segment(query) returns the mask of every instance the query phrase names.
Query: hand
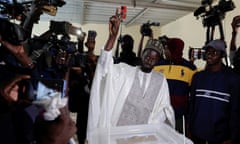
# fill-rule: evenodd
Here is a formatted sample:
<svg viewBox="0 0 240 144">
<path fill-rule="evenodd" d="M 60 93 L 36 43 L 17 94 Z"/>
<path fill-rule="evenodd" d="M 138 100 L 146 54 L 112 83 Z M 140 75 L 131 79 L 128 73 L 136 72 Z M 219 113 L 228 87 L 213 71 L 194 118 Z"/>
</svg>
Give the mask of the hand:
<svg viewBox="0 0 240 144">
<path fill-rule="evenodd" d="M 237 33 L 239 25 L 237 24 L 240 24 L 240 15 L 236 16 L 235 16 L 232 21 L 231 25 L 233 30 L 233 32 Z"/>
<path fill-rule="evenodd" d="M 110 37 L 112 37 L 116 38 L 118 34 L 119 27 L 121 22 L 121 20 L 118 13 L 118 9 L 117 8 L 114 16 L 110 17 L 109 24 L 109 31 Z"/>
<path fill-rule="evenodd" d="M 69 115 L 69 111 L 68 111 L 67 107 L 65 107 L 60 109 L 61 114 L 56 120 L 52 121 L 46 121 L 42 119 L 38 120 L 36 124 L 37 124 L 37 128 L 38 128 L 36 132 L 37 132 L 38 141 L 43 144 L 67 144 L 72 136 L 76 133 L 77 129 L 74 122 Z"/>
<path fill-rule="evenodd" d="M 35 66 L 31 65 L 28 64 L 32 64 L 32 61 L 30 57 L 28 57 L 27 53 L 26 53 L 24 48 L 23 45 L 14 45 L 6 41 L 3 41 L 0 35 L 0 44 L 1 42 L 3 46 L 4 45 L 8 51 L 16 57 L 19 62 L 20 63 L 25 67 L 32 68 Z"/>
<path fill-rule="evenodd" d="M 50 96 L 45 96 L 40 99 L 33 101 L 32 103 L 39 106 L 43 107 L 45 110 L 45 112 L 43 114 L 44 120 L 46 120 L 51 121 L 56 119 L 61 113 L 60 109 L 66 106 L 67 104 L 68 99 L 64 97 L 65 98 L 61 98 L 61 94 L 57 92 L 55 93 L 53 93 L 52 96 L 48 97 Z"/>
<path fill-rule="evenodd" d="M 109 24 L 109 37 L 107 41 L 104 49 L 107 51 L 110 51 L 112 49 L 118 34 L 120 23 L 121 21 L 118 13 L 118 9 L 116 9 L 116 12 L 114 16 L 110 17 Z"/>
<path fill-rule="evenodd" d="M 9 102 L 14 102 L 18 100 L 18 88 L 19 90 L 18 82 L 19 82 L 25 79 L 29 79 L 31 77 L 28 75 L 22 75 L 18 76 L 14 79 L 8 83 L 8 84 L 3 87 L 0 88 L 0 92 L 1 94 L 4 98 L 5 99 Z"/>
</svg>

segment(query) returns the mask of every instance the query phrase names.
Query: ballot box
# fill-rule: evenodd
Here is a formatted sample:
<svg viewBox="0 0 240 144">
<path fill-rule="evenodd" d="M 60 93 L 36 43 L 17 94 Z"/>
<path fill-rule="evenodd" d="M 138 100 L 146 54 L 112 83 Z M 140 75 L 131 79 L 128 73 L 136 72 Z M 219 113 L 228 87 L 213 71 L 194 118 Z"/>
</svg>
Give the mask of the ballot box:
<svg viewBox="0 0 240 144">
<path fill-rule="evenodd" d="M 88 144 L 192 144 L 194 143 L 183 135 L 179 133 L 169 126 L 163 123 L 164 124 L 150 125 L 142 125 L 124 126 L 108 128 L 99 128 L 89 133 L 89 135 Z"/>
</svg>

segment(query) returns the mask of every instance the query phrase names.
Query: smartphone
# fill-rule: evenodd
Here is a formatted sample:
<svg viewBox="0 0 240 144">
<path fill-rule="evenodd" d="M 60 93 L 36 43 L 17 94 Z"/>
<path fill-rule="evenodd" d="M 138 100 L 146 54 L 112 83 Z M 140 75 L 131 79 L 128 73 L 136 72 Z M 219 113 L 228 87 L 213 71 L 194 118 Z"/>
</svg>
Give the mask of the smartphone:
<svg viewBox="0 0 240 144">
<path fill-rule="evenodd" d="M 121 6 L 121 8 L 120 15 L 121 19 L 126 19 L 127 13 L 127 6 Z"/>
<path fill-rule="evenodd" d="M 205 50 L 200 48 L 191 48 L 190 46 L 189 53 L 189 58 L 200 59 L 204 59 L 205 57 Z"/>
<path fill-rule="evenodd" d="M 20 84 L 19 93 L 19 98 L 26 99 L 31 101 L 45 99 L 49 99 L 57 95 L 61 97 L 62 99 L 65 95 L 66 91 L 66 81 L 62 79 L 30 79 L 24 81 Z"/>
</svg>

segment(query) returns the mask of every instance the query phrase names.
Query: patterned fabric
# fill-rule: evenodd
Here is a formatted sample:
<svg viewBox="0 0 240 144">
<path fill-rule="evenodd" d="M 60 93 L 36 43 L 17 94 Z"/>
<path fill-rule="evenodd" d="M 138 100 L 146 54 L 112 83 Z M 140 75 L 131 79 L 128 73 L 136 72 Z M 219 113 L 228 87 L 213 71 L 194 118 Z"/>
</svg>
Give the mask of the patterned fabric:
<svg viewBox="0 0 240 144">
<path fill-rule="evenodd" d="M 118 126 L 129 125 L 143 124 L 147 124 L 151 112 L 152 112 L 158 93 L 159 92 L 158 87 L 161 87 L 161 83 L 158 82 L 155 75 L 153 74 L 151 78 L 150 83 L 147 87 L 146 93 L 144 92 L 145 90 L 144 86 L 145 87 L 144 83 L 146 83 L 146 80 L 143 80 L 143 84 L 144 85 L 140 86 L 140 81 L 138 75 L 135 75 L 135 79 L 133 83 L 132 87 L 130 91 L 123 107 L 123 109 L 120 115 L 120 117 L 118 121 Z M 154 85 L 159 85 L 155 87 L 153 87 L 151 86 Z"/>
</svg>

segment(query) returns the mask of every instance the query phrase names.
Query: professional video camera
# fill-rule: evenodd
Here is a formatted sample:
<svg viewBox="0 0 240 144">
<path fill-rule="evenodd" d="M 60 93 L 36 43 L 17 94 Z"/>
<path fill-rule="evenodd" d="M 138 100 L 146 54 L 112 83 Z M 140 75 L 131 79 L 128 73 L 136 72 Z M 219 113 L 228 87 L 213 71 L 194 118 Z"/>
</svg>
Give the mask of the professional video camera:
<svg viewBox="0 0 240 144">
<path fill-rule="evenodd" d="M 79 28 L 74 26 L 70 23 L 65 21 L 50 21 L 50 31 L 51 31 L 56 34 L 70 34 L 76 36 L 81 39 L 83 37 L 85 37 L 86 33 L 85 34 L 79 26 Z"/>
<path fill-rule="evenodd" d="M 159 41 L 161 42 L 164 47 L 165 49 L 167 45 L 167 41 L 170 39 L 165 35 L 158 37 Z"/>
<path fill-rule="evenodd" d="M 75 56 L 78 50 L 77 47 L 78 42 L 74 42 L 70 40 L 70 35 L 73 35 L 80 39 L 83 37 L 85 37 L 86 33 L 82 31 L 82 30 L 79 26 L 78 28 L 74 26 L 70 23 L 65 21 L 50 21 L 50 23 L 49 30 L 40 36 L 38 37 L 33 38 L 28 41 L 29 43 L 29 47 L 31 48 L 29 53 L 31 54 L 30 56 L 33 60 L 37 61 L 41 55 L 45 53 L 45 54 L 48 53 L 48 57 L 46 57 L 47 61 L 53 61 L 52 57 L 56 57 L 59 53 L 64 52 L 71 57 L 70 62 L 69 60 L 66 64 L 67 67 L 77 65 L 75 64 L 79 62 L 76 62 L 78 58 L 74 58 L 77 56 Z"/>
<path fill-rule="evenodd" d="M 151 36 L 152 32 L 151 26 L 160 26 L 160 23 L 158 22 L 151 22 L 151 24 L 149 20 L 148 22 L 143 24 L 141 27 L 140 31 L 142 35 L 147 36 Z"/>
<path fill-rule="evenodd" d="M 234 3 L 230 0 L 226 1 L 227 0 L 220 0 L 218 4 L 219 5 L 213 6 L 212 5 L 213 0 L 202 0 L 202 6 L 201 6 L 194 12 L 194 16 L 196 16 L 198 18 L 200 15 L 203 19 L 203 24 L 204 28 L 205 26 L 209 27 L 210 26 L 214 26 L 219 24 L 221 20 L 225 18 L 225 13 L 234 9 L 235 7 Z M 210 8 L 207 8 L 208 7 Z"/>
</svg>

